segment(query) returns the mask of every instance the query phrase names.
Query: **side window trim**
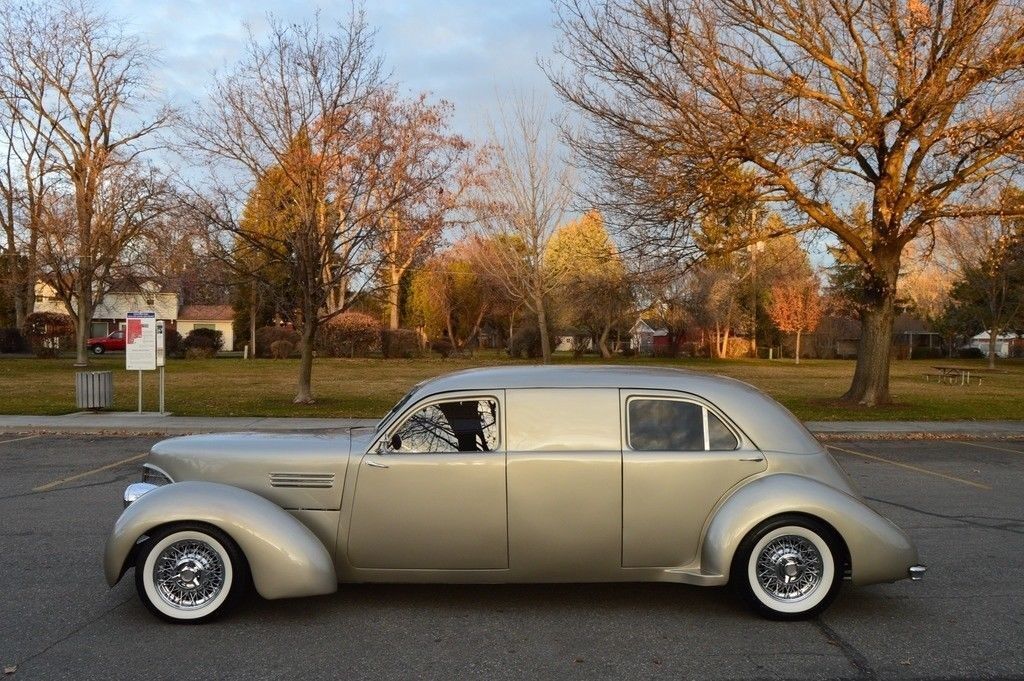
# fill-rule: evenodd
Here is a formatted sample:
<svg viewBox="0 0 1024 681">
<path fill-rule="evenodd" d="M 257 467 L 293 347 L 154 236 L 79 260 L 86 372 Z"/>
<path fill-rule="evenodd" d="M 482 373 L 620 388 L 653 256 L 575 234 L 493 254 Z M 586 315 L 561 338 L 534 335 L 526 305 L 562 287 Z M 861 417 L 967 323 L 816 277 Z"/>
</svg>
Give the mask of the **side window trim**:
<svg viewBox="0 0 1024 681">
<path fill-rule="evenodd" d="M 717 451 L 738 451 L 743 449 L 745 440 L 727 418 L 704 402 L 688 395 L 680 394 L 645 392 L 641 391 L 635 392 L 620 391 L 624 394 L 621 411 L 623 423 L 624 446 L 633 452 L 653 451 L 633 449 L 631 439 L 629 417 L 629 403 L 635 399 L 664 400 L 683 402 L 695 405 L 702 409 L 702 414 L 704 450 L 677 450 L 689 452 L 702 451 L 706 452 Z M 710 436 L 708 418 L 709 413 L 715 415 L 719 421 L 733 436 L 737 445 L 732 450 L 711 450 L 710 445 Z"/>
<path fill-rule="evenodd" d="M 376 439 L 369 452 L 384 455 L 409 454 L 424 454 L 410 452 L 394 451 L 382 446 L 390 442 L 392 436 L 400 430 L 410 418 L 423 409 L 442 403 L 451 402 L 477 400 L 493 400 L 496 405 L 496 433 L 497 441 L 493 450 L 479 453 L 494 453 L 503 452 L 504 444 L 504 403 L 503 390 L 494 392 L 441 393 L 428 396 L 409 406 L 394 420 L 393 424 Z M 468 452 L 448 452 L 454 454 L 465 454 Z"/>
</svg>

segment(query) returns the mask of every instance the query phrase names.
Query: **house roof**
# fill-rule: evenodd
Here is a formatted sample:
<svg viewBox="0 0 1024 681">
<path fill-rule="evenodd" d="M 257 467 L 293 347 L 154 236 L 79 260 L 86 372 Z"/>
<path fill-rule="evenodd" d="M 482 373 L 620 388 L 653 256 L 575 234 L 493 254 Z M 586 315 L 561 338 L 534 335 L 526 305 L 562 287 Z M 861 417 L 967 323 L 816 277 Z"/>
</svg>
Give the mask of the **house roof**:
<svg viewBox="0 0 1024 681">
<path fill-rule="evenodd" d="M 178 319 L 184 321 L 233 321 L 234 317 L 234 312 L 232 306 L 224 304 L 214 305 L 193 304 L 183 306 L 178 315 Z"/>
</svg>

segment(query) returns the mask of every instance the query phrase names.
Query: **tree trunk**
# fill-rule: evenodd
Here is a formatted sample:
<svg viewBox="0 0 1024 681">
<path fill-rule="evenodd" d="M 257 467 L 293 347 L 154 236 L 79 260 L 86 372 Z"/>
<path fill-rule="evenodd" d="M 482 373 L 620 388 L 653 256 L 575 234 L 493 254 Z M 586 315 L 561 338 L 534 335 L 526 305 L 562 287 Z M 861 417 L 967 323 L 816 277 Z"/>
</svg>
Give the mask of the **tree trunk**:
<svg viewBox="0 0 1024 681">
<path fill-rule="evenodd" d="M 551 352 L 547 327 L 545 306 L 542 298 L 538 297 L 536 301 L 537 311 L 537 321 L 541 344 L 542 360 L 545 365 L 551 363 Z"/>
<path fill-rule="evenodd" d="M 885 294 L 880 294 L 875 304 L 864 309 L 861 314 L 861 336 L 859 340 L 857 360 L 851 387 L 841 398 L 842 402 L 870 407 L 887 404 L 891 401 L 889 390 L 889 372 L 891 363 L 895 294 L 895 276 L 892 284 Z"/>
<path fill-rule="evenodd" d="M 310 404 L 314 403 L 311 387 L 311 379 L 315 338 L 317 323 L 317 317 L 313 314 L 306 315 L 303 321 L 302 345 L 297 392 L 293 402 L 297 404 Z"/>
<path fill-rule="evenodd" d="M 88 366 L 89 359 L 87 347 L 87 343 L 90 333 L 92 292 L 90 283 L 81 271 L 79 277 L 77 299 L 76 348 L 76 360 L 73 366 L 80 367 Z"/>
<path fill-rule="evenodd" d="M 989 332 L 989 341 L 988 364 L 988 369 L 995 369 L 996 359 L 997 338 L 999 330 L 993 327 Z"/>
<path fill-rule="evenodd" d="M 398 268 L 392 266 L 390 269 L 390 278 L 387 303 L 389 310 L 389 329 L 396 330 L 399 328 L 399 285 L 402 273 Z"/>
<path fill-rule="evenodd" d="M 612 354 L 608 346 L 608 339 L 611 327 L 611 325 L 606 324 L 599 336 L 598 341 L 598 345 L 601 356 L 604 360 L 612 357 Z"/>
<path fill-rule="evenodd" d="M 255 359 L 257 350 L 256 343 L 256 323 L 257 307 L 255 285 L 253 285 L 251 292 L 250 317 L 249 319 L 250 345 L 250 359 Z"/>
<path fill-rule="evenodd" d="M 795 347 L 795 364 L 799 364 L 800 360 L 800 351 L 801 331 L 799 328 L 796 332 Z"/>
</svg>

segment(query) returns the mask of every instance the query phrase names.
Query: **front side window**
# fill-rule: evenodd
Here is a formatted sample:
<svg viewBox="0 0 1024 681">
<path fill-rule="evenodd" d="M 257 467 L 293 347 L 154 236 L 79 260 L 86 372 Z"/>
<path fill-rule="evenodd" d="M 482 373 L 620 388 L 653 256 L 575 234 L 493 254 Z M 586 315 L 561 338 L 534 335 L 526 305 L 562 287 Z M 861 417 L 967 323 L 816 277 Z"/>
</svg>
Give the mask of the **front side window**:
<svg viewBox="0 0 1024 681">
<path fill-rule="evenodd" d="M 682 451 L 735 450 L 739 445 L 737 438 L 718 416 L 699 404 L 680 400 L 647 398 L 629 399 L 627 405 L 628 443 L 631 449 L 638 451 Z"/>
<path fill-rule="evenodd" d="M 436 403 L 418 410 L 402 424 L 392 437 L 389 444 L 392 451 L 403 453 L 490 452 L 498 448 L 497 400 L 491 399 L 471 399 Z"/>
</svg>

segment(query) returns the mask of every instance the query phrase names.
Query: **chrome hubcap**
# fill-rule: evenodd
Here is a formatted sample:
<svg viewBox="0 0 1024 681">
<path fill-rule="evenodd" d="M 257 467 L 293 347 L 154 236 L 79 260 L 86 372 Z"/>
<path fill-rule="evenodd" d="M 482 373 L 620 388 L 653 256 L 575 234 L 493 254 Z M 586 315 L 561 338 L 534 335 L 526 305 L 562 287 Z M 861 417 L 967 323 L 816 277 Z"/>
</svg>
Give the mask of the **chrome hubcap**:
<svg viewBox="0 0 1024 681">
<path fill-rule="evenodd" d="M 176 608 L 190 610 L 205 606 L 217 597 L 223 589 L 225 580 L 225 566 L 218 552 L 211 545 L 197 540 L 189 539 L 176 542 L 166 547 L 156 559 L 154 570 L 154 582 L 158 592 L 164 601 Z"/>
<path fill-rule="evenodd" d="M 787 535 L 771 540 L 759 553 L 756 565 L 757 580 L 761 588 L 772 597 L 781 601 L 795 601 L 805 597 L 816 589 L 821 581 L 823 566 L 821 554 L 812 542 L 802 537 L 791 535 Z"/>
</svg>

